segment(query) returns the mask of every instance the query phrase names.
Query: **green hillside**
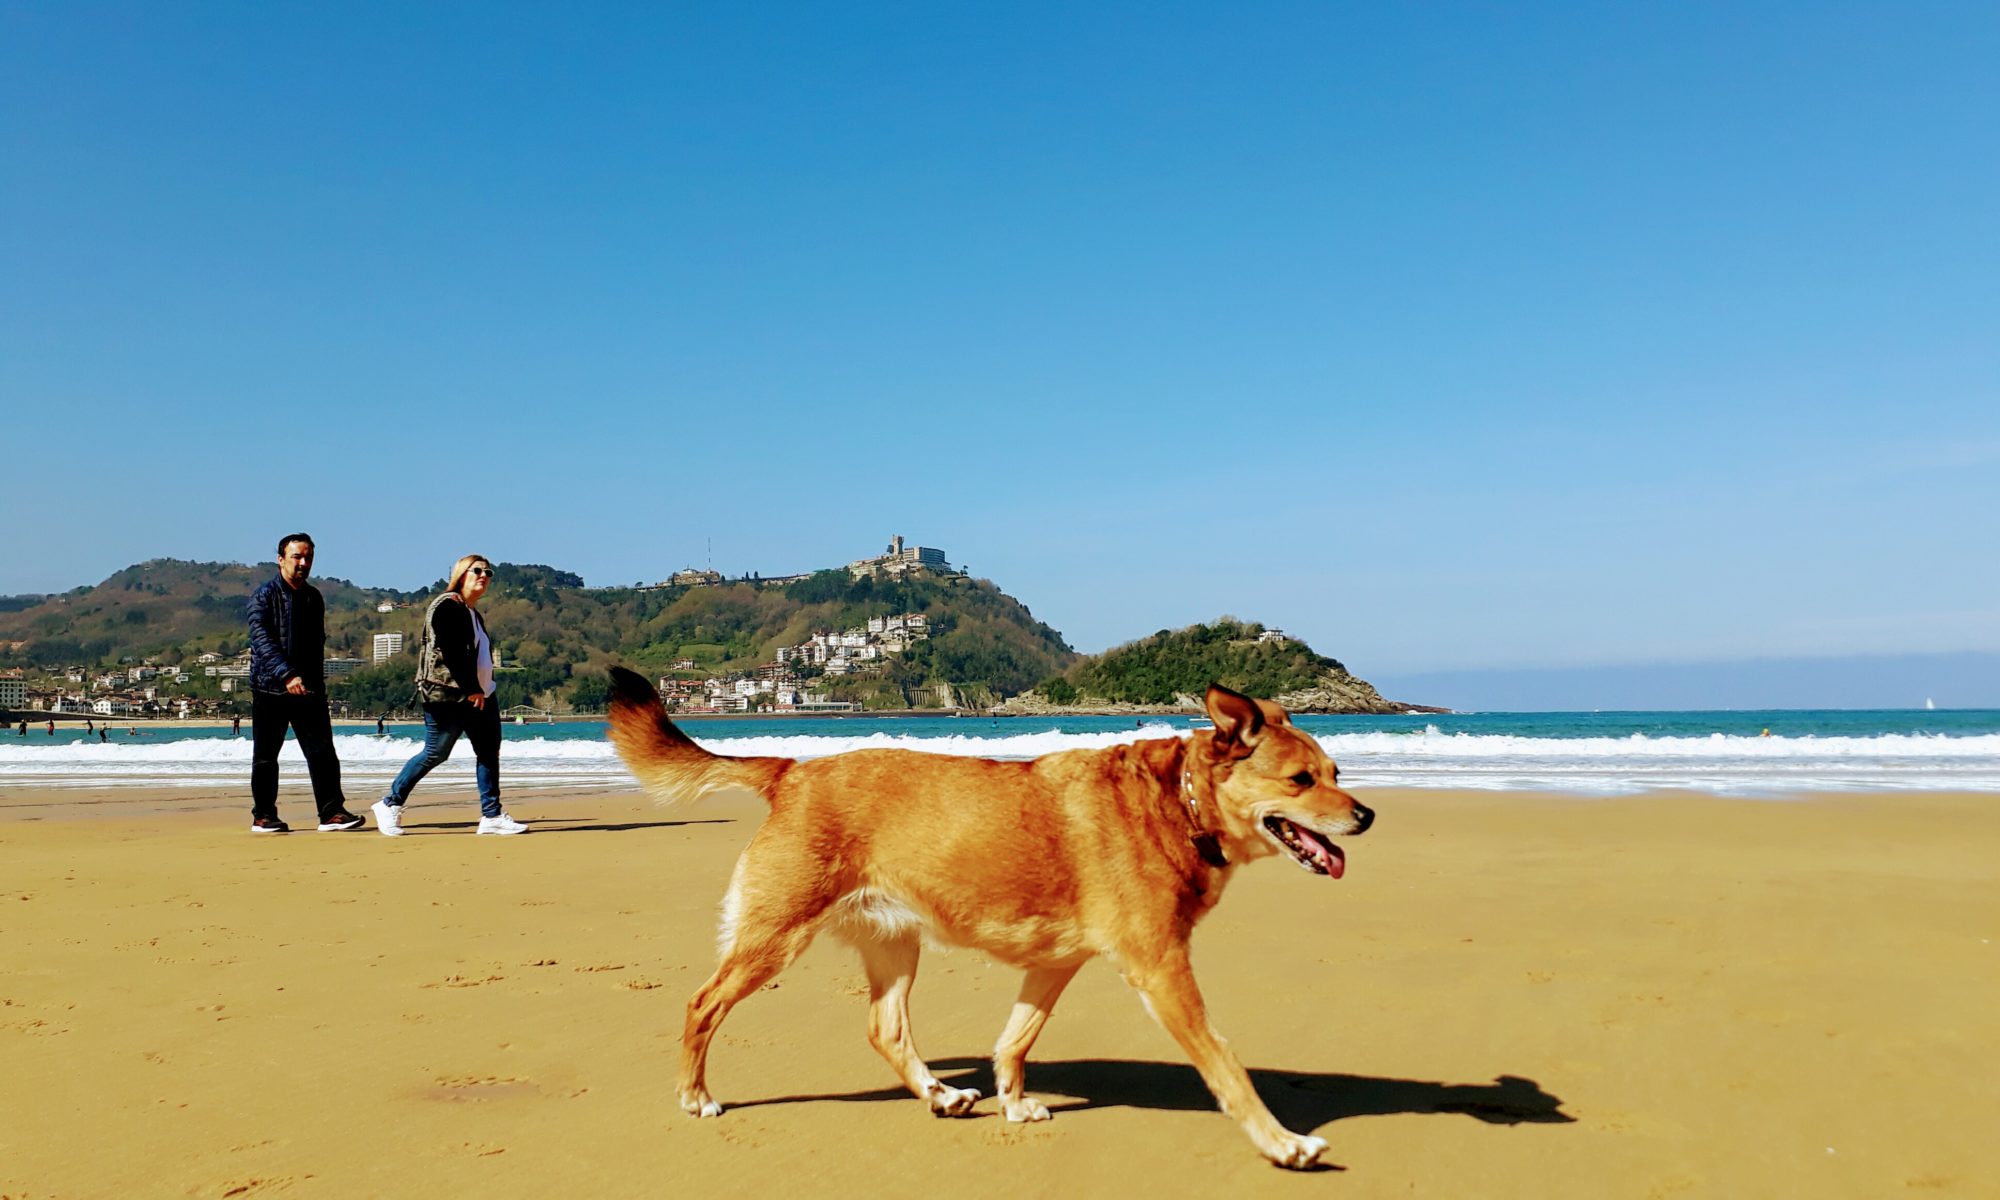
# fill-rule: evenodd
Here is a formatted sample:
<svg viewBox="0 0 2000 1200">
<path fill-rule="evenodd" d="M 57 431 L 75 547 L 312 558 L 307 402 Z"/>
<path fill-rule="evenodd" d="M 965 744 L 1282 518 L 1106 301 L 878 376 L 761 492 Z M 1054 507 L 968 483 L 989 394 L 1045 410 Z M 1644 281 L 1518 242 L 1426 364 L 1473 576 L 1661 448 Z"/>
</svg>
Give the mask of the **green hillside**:
<svg viewBox="0 0 2000 1200">
<path fill-rule="evenodd" d="M 985 703 L 1023 690 L 1076 660 L 1063 638 L 990 582 L 943 575 L 854 580 L 843 570 L 823 571 L 783 587 L 754 581 L 655 589 L 584 589 L 578 576 L 546 566 L 502 563 L 481 610 L 507 668 L 501 676 L 501 703 L 568 704 L 594 710 L 605 702 L 605 668 L 616 661 L 659 676 L 680 659 L 695 662 L 689 675 L 723 674 L 769 663 L 778 647 L 800 643 L 816 631 L 851 628 L 873 617 L 912 611 L 929 615 L 931 638 L 890 659 L 881 673 L 820 681 L 815 689 L 873 707 L 923 707 L 937 703 L 941 683 L 967 703 Z M 97 586 L 0 606 L 0 667 L 110 666 L 150 658 L 182 664 L 207 651 L 233 656 L 247 648 L 243 603 L 273 567 L 157 560 L 120 571 Z M 365 658 L 374 633 L 402 631 L 411 647 L 421 634 L 422 603 L 444 587 L 442 578 L 419 592 L 364 588 L 342 580 L 319 578 L 328 606 L 328 655 Z M 413 663 L 408 655 L 334 681 L 330 691 L 367 712 L 408 707 Z M 375 610 L 383 600 L 408 605 L 386 614 Z"/>
<path fill-rule="evenodd" d="M 189 657 L 208 651 L 232 656 L 248 647 L 243 607 L 250 593 L 275 572 L 275 567 L 157 559 L 123 569 L 97 585 L 46 597 L 9 597 L 0 606 L 0 665 L 51 667 L 76 664 L 115 665 L 120 658 L 140 658 L 184 649 Z M 336 577 L 315 578 L 328 607 L 329 655 L 358 651 L 337 638 L 336 632 L 352 625 L 365 643 L 356 618 L 374 617 L 373 606 L 381 599 L 401 596 L 392 590 L 363 589 Z"/>
</svg>

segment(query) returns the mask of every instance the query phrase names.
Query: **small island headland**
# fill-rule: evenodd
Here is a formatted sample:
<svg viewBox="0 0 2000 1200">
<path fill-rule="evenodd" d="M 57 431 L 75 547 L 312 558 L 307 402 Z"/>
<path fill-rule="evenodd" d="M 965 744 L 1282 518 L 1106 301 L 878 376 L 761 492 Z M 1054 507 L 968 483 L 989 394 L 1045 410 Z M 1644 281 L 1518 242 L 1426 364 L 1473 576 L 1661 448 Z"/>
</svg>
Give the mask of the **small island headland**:
<svg viewBox="0 0 2000 1200">
<path fill-rule="evenodd" d="M 1342 664 L 1279 630 L 1225 616 L 1213 622 L 1160 632 L 1095 656 L 1086 657 L 1027 692 L 1011 697 L 993 710 L 998 715 L 1173 715 L 1203 712 L 1202 694 L 1211 682 L 1254 696 L 1273 700 L 1293 713 L 1402 715 L 1413 713 L 1444 713 L 1447 709 L 1389 700 Z"/>
</svg>

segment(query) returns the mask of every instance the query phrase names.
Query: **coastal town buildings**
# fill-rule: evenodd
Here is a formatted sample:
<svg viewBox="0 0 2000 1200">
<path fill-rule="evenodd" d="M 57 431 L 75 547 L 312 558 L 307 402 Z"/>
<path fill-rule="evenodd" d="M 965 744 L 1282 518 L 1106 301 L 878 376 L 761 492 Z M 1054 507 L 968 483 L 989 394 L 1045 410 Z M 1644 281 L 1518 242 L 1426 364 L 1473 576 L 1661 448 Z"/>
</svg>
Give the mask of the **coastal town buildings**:
<svg viewBox="0 0 2000 1200">
<path fill-rule="evenodd" d="M 857 711 L 860 705 L 850 701 L 841 701 L 804 690 L 803 681 L 787 676 L 772 678 L 732 675 L 725 678 L 689 681 L 670 676 L 659 678 L 657 685 L 663 701 L 674 712 L 694 714 L 746 713 L 760 708 L 782 713 Z"/>
<path fill-rule="evenodd" d="M 372 662 L 378 665 L 401 653 L 404 645 L 405 635 L 401 633 L 378 633 L 373 636 L 371 644 Z"/>
<path fill-rule="evenodd" d="M 24 709 L 27 704 L 27 695 L 25 682 L 20 676 L 9 678 L 0 677 L 0 710 L 9 710 Z"/>
<path fill-rule="evenodd" d="M 838 632 L 817 633 L 796 646 L 780 647 L 775 653 L 776 664 L 816 667 L 826 674 L 838 676 L 853 673 L 864 665 L 880 661 L 885 655 L 904 653 L 914 642 L 929 638 L 929 620 L 924 614 L 898 614 L 890 616 L 871 618 L 866 626 Z"/>
<path fill-rule="evenodd" d="M 877 669 L 891 656 L 930 636 L 930 623 L 927 614 L 901 613 L 870 617 L 863 625 L 844 630 L 818 632 L 797 645 L 778 647 L 772 662 L 712 679 L 687 679 L 672 675 L 659 677 L 656 685 L 665 703 L 674 711 L 723 713 L 765 708 L 780 712 L 836 712 L 853 710 L 859 706 L 808 691 L 809 676 L 841 677 Z M 672 669 L 679 671 L 696 669 L 694 659 L 675 659 Z"/>
</svg>

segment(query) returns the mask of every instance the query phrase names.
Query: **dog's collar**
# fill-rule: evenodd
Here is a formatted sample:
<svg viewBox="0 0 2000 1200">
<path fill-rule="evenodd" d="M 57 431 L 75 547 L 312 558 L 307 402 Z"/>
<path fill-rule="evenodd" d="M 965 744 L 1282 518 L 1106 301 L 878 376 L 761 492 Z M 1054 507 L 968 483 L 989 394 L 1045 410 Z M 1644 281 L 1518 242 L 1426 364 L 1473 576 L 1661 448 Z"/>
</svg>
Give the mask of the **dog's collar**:
<svg viewBox="0 0 2000 1200">
<path fill-rule="evenodd" d="M 1200 813 L 1199 802 L 1194 789 L 1192 767 L 1187 765 L 1185 757 L 1181 785 L 1181 797 L 1185 804 L 1191 825 L 1189 840 L 1203 861 L 1212 867 L 1219 869 L 1227 867 L 1229 863 L 1221 848 L 1218 835 L 1204 828 Z"/>
</svg>

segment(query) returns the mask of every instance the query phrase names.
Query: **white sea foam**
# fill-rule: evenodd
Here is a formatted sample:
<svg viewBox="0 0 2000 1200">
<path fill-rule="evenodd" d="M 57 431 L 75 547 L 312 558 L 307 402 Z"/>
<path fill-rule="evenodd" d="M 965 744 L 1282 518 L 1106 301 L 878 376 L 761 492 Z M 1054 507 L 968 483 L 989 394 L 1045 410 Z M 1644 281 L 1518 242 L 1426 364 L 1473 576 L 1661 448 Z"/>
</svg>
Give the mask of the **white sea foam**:
<svg viewBox="0 0 2000 1200">
<path fill-rule="evenodd" d="M 1959 736 L 1891 734 L 1857 737 L 1644 736 L 1561 738 L 1446 732 L 1435 725 L 1413 732 L 1372 731 L 1324 735 L 1321 743 L 1341 764 L 1343 784 L 1356 789 L 1387 786 L 1550 790 L 1611 795 L 1659 789 L 1696 789 L 1740 796 L 1841 790 L 1960 790 L 2000 792 L 2000 735 Z M 252 745 L 246 737 L 104 742 L 0 742 L 0 786 L 74 787 L 243 784 L 248 778 Z M 1176 733 L 1161 725 L 1136 729 L 1086 733 L 1041 732 L 924 737 L 881 730 L 860 734 L 697 738 L 718 753 L 806 758 L 862 749 L 902 749 L 939 754 L 1024 759 L 1062 750 L 1093 749 Z M 612 748 L 600 738 L 511 737 L 503 747 L 502 772 L 506 783 L 623 786 L 631 780 Z M 383 785 L 421 745 L 409 736 L 341 735 L 335 739 L 345 778 Z M 433 778 L 471 782 L 472 754 L 463 744 Z M 280 756 L 288 779 L 300 779 L 303 763 L 295 742 L 288 742 Z"/>
</svg>

